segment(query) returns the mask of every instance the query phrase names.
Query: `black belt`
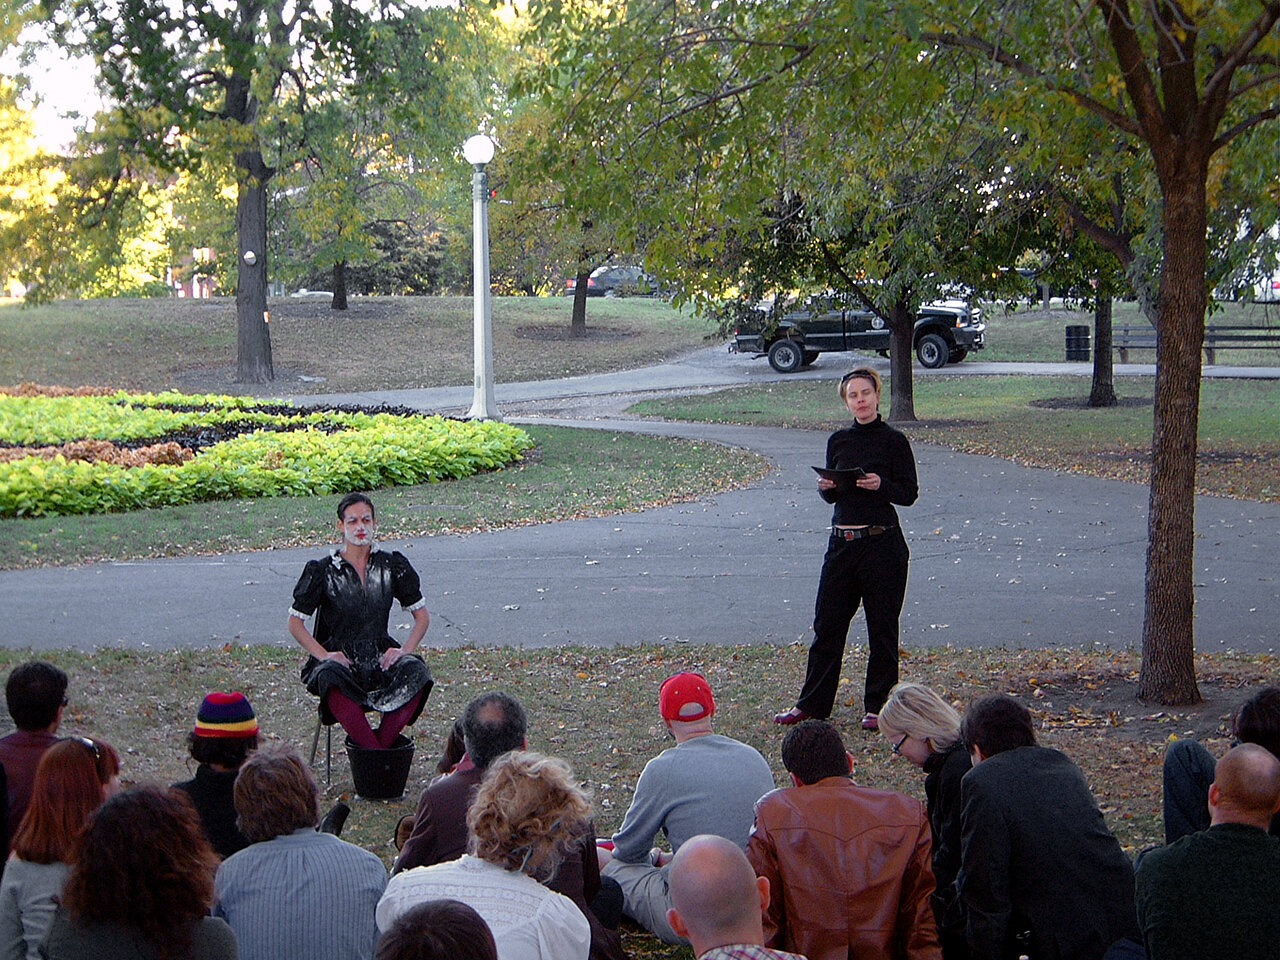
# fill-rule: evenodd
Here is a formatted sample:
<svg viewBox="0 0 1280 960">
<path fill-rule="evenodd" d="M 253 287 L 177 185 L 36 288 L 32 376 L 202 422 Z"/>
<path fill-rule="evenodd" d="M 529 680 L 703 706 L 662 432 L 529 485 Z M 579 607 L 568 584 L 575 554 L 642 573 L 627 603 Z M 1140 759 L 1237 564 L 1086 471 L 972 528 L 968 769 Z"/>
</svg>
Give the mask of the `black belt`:
<svg viewBox="0 0 1280 960">
<path fill-rule="evenodd" d="M 873 525 L 864 527 L 848 529 L 833 526 L 831 532 L 833 538 L 847 540 L 855 540 L 871 536 L 878 536 L 895 527 L 889 526 Z"/>
</svg>

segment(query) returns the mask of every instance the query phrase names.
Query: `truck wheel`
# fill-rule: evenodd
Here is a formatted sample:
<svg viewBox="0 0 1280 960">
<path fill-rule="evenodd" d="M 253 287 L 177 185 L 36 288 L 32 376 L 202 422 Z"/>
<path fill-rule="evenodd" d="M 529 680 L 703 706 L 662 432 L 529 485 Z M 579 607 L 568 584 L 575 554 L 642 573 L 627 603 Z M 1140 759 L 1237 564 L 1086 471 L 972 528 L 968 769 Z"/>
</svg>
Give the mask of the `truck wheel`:
<svg viewBox="0 0 1280 960">
<path fill-rule="evenodd" d="M 808 366 L 813 364 L 819 356 L 819 351 L 805 350 L 803 353 L 803 365 Z"/>
<path fill-rule="evenodd" d="M 964 360 L 967 356 L 969 351 L 967 349 L 958 347 L 951 350 L 949 356 L 948 363 L 958 363 Z"/>
<path fill-rule="evenodd" d="M 916 345 L 916 354 L 919 361 L 926 368 L 934 369 L 944 367 L 951 352 L 948 343 L 941 335 L 932 333 L 922 336 Z"/>
<path fill-rule="evenodd" d="M 771 366 L 779 373 L 791 373 L 799 369 L 803 362 L 804 352 L 801 346 L 788 339 L 781 339 L 771 345 L 768 351 L 768 359 Z"/>
</svg>

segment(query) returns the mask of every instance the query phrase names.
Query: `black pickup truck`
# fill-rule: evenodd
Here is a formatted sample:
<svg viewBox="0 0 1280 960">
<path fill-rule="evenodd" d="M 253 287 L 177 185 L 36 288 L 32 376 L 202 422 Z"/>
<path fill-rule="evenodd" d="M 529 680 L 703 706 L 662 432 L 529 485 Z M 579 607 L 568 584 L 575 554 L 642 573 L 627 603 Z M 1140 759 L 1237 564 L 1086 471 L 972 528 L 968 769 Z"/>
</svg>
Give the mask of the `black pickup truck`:
<svg viewBox="0 0 1280 960">
<path fill-rule="evenodd" d="M 891 344 L 891 333 L 882 319 L 869 311 L 858 309 L 818 311 L 801 311 L 785 314 L 772 329 L 739 327 L 729 348 L 733 352 L 767 356 L 772 367 L 780 373 L 789 373 L 813 362 L 821 352 L 857 350 L 872 351 L 887 355 Z M 920 364 L 928 368 L 937 368 L 962 360 L 971 351 L 983 349 L 985 327 L 980 310 L 963 301 L 949 300 L 925 304 L 918 313 L 913 336 L 913 346 Z"/>
</svg>

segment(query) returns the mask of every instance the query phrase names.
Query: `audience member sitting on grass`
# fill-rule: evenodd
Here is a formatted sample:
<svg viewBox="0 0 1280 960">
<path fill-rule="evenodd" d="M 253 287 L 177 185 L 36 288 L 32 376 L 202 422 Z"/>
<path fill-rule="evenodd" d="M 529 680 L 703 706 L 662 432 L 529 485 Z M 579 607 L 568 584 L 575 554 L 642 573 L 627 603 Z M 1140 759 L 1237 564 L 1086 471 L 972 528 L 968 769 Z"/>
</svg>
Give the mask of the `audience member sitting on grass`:
<svg viewBox="0 0 1280 960">
<path fill-rule="evenodd" d="M 74 863 L 66 884 L 62 905 L 54 919 L 43 951 L 47 960 L 186 960 L 237 960 L 236 938 L 225 922 L 209 915 L 217 857 L 204 835 L 198 817 L 183 792 L 140 786 L 117 794 L 104 802 L 92 816 L 77 845 Z"/>
<path fill-rule="evenodd" d="M 189 754 L 198 764 L 194 778 L 174 785 L 189 796 L 200 817 L 204 831 L 218 855 L 224 859 L 247 846 L 248 842 L 237 827 L 234 800 L 234 786 L 237 772 L 250 752 L 257 748 L 259 728 L 252 706 L 242 692 L 214 692 L 208 693 L 198 708 L 195 726 L 189 737 Z"/>
<path fill-rule="evenodd" d="M 783 740 L 780 754 L 794 786 L 767 793 L 759 802 L 746 854 L 756 874 L 769 881 L 770 901 L 764 913 L 765 945 L 801 954 L 812 960 L 941 960 L 931 899 L 935 884 L 930 867 L 930 829 L 923 803 L 896 792 L 859 786 L 852 781 L 853 760 L 834 725 L 810 718 L 793 727 Z"/>
<path fill-rule="evenodd" d="M 488 767 L 500 756 L 526 746 L 527 718 L 519 700 L 499 690 L 475 697 L 465 708 L 462 725 L 466 761 L 458 763 L 454 771 L 433 781 L 423 793 L 417 809 L 413 832 L 396 862 L 394 873 L 457 859 L 466 852 L 468 844 L 467 813 Z M 592 960 L 622 960 L 624 955 L 618 930 L 622 909 L 622 894 L 616 882 L 601 880 L 592 826 L 551 876 L 535 876 L 551 889 L 570 898 L 581 909 L 592 928 Z"/>
<path fill-rule="evenodd" d="M 688 939 L 697 960 L 805 960 L 799 955 L 781 952 L 765 947 L 761 913 L 769 907 L 771 892 L 769 880 L 755 875 L 747 858 L 736 844 L 722 837 L 711 835 L 700 835 L 686 839 L 670 863 L 669 883 L 672 906 L 668 909 L 667 922 L 681 937 Z"/>
<path fill-rule="evenodd" d="M 1189 834 L 1206 829 L 1211 824 L 1207 800 L 1209 785 L 1214 780 L 1215 768 L 1213 757 L 1205 747 L 1192 738 L 1174 741 L 1166 751 L 1163 773 L 1163 809 L 1166 843 L 1171 843 Z M 1280 759 L 1280 688 L 1269 686 L 1259 691 L 1241 706 L 1233 720 L 1233 735 L 1237 742 L 1258 744 Z M 1270 834 L 1280 838 L 1280 814 L 1270 822 Z"/>
<path fill-rule="evenodd" d="M 310 770 L 293 746 L 267 745 L 248 757 L 235 781 L 235 803 L 240 829 L 251 845 L 225 860 L 217 870 L 215 914 L 226 919 L 238 937 L 241 960 L 365 960 L 373 956 L 377 935 L 373 912 L 386 886 L 387 872 L 377 855 L 317 829 L 319 790 Z"/>
<path fill-rule="evenodd" d="M 1060 751 L 1038 746 L 1029 710 L 1012 698 L 1002 694 L 980 698 L 969 707 L 960 732 L 970 748 L 974 767 L 962 780 L 962 865 L 958 883 L 967 919 L 968 940 L 975 957 L 990 958 L 1021 955 L 1068 960 L 1099 960 L 1113 943 L 1138 936 L 1132 864 L 1110 832 L 1079 768 Z"/>
<path fill-rule="evenodd" d="M 900 683 L 895 686 L 879 715 L 879 730 L 893 746 L 893 753 L 904 757 L 925 772 L 926 807 L 931 827 L 932 850 L 931 863 L 936 885 L 932 903 L 944 960 L 967 960 L 969 953 L 965 932 L 965 921 L 955 882 L 961 863 L 961 786 L 963 777 L 972 768 L 969 752 L 960 735 L 961 716 L 933 690 L 918 683 Z"/>
<path fill-rule="evenodd" d="M 39 948 L 47 934 L 72 861 L 74 845 L 93 811 L 108 797 L 119 791 L 119 756 L 107 742 L 74 737 L 58 741 L 44 753 L 36 769 L 31 803 L 14 838 L 13 853 L 6 863 L 0 887 L 0 956 L 10 960 L 39 960 Z"/>
<path fill-rule="evenodd" d="M 1274 960 L 1280 950 L 1280 840 L 1266 832 L 1280 807 L 1280 760 L 1258 744 L 1242 744 L 1232 749 L 1217 763 L 1215 777 L 1207 795 L 1212 825 L 1204 830 L 1186 836 L 1165 847 L 1146 852 L 1137 867 L 1137 910 L 1149 960 Z"/>
<path fill-rule="evenodd" d="M 484 920 L 473 908 L 457 900 L 441 899 L 419 904 L 400 916 L 379 942 L 374 960 L 498 960 L 497 948 L 492 934 Z"/>
<path fill-rule="evenodd" d="M 671 857 L 651 847 L 657 834 L 662 831 L 674 852 L 690 837 L 701 834 L 720 834 L 745 849 L 757 800 L 776 786 L 770 766 L 754 747 L 713 732 L 714 696 L 705 677 L 688 671 L 666 678 L 659 691 L 659 713 L 677 744 L 650 760 L 642 772 L 621 828 L 612 838 L 613 850 L 600 849 L 602 873 L 621 884 L 627 916 L 668 944 L 680 944 L 685 940 L 668 925 L 667 912 L 670 907 L 667 865 Z"/>
<path fill-rule="evenodd" d="M 386 932 L 408 910 L 422 902 L 450 896 L 471 905 L 485 920 L 493 934 L 500 960 L 587 960 L 592 930 L 580 909 L 570 899 L 551 890 L 533 878 L 554 873 L 560 862 L 589 833 L 591 802 L 573 780 L 565 762 L 531 752 L 514 751 L 493 761 L 467 813 L 471 852 L 454 861 L 411 869 L 393 876 L 376 910 L 378 927 Z"/>
<path fill-rule="evenodd" d="M 36 768 L 44 752 L 58 740 L 57 733 L 67 701 L 68 678 L 64 671 L 43 661 L 28 661 L 14 668 L 6 681 L 5 692 L 8 710 L 18 730 L 0 739 L 0 764 L 3 768 L 8 798 L 6 822 L 2 824 L 7 852 L 29 802 Z"/>
</svg>

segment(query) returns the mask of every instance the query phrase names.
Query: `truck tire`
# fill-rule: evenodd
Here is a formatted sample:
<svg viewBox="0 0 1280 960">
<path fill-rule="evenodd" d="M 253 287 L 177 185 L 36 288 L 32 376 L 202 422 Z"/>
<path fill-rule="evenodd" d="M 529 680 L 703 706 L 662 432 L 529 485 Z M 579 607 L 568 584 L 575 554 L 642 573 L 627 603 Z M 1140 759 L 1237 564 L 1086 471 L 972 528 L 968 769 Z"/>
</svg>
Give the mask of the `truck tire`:
<svg viewBox="0 0 1280 960">
<path fill-rule="evenodd" d="M 930 333 L 923 336 L 916 342 L 916 356 L 923 367 L 935 369 L 945 366 L 950 355 L 950 348 L 945 338 L 938 334 Z"/>
<path fill-rule="evenodd" d="M 768 350 L 768 359 L 771 366 L 779 373 L 792 373 L 799 369 L 804 361 L 804 352 L 801 345 L 788 339 L 781 339 L 773 343 Z"/>
</svg>

